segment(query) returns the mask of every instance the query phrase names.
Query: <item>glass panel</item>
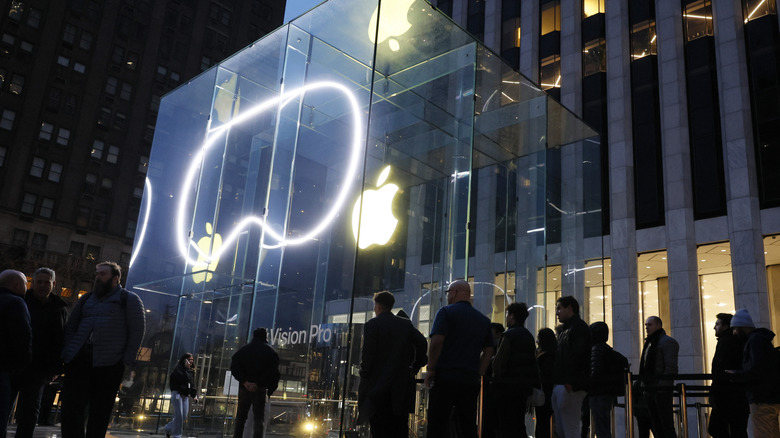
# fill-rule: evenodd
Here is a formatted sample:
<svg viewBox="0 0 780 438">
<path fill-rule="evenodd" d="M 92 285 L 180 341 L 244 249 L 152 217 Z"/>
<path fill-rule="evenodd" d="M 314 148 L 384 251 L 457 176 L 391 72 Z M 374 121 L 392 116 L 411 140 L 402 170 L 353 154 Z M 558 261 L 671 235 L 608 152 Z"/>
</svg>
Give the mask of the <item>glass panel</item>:
<svg viewBox="0 0 780 438">
<path fill-rule="evenodd" d="M 541 36 L 556 31 L 560 31 L 560 19 L 561 15 L 560 6 L 560 0 L 552 0 L 541 5 Z"/>
<path fill-rule="evenodd" d="M 698 0 L 685 5 L 683 16 L 685 34 L 688 41 L 705 36 L 713 36 L 713 21 L 711 0 Z"/>
<path fill-rule="evenodd" d="M 644 21 L 633 26 L 631 36 L 631 51 L 632 61 L 649 55 L 657 55 L 657 47 L 655 25 L 655 21 Z"/>
<path fill-rule="evenodd" d="M 667 333 L 671 333 L 671 326 L 669 302 L 667 256 L 666 250 L 652 253 L 638 254 L 637 268 L 639 284 L 639 300 L 640 304 L 639 319 L 641 338 L 639 342 L 641 352 L 643 340 L 646 336 L 644 322 L 650 316 L 660 316 Z"/>
<path fill-rule="evenodd" d="M 746 23 L 750 21 L 767 15 L 776 13 L 776 0 L 742 0 L 743 8 L 744 22 Z"/>
<path fill-rule="evenodd" d="M 605 0 L 583 0 L 583 13 L 585 18 L 601 13 L 605 13 Z"/>
<path fill-rule="evenodd" d="M 704 347 L 705 369 L 707 373 L 711 372 L 711 367 L 717 341 L 714 330 L 715 322 L 719 313 L 729 313 L 733 315 L 736 311 L 735 307 L 734 290 L 731 271 L 731 257 L 730 246 L 728 242 L 701 246 L 697 248 L 699 283 L 701 296 L 702 316 L 702 331 L 704 335 Z"/>
<path fill-rule="evenodd" d="M 606 41 L 602 38 L 601 38 L 587 42 L 584 46 L 583 53 L 583 76 L 587 76 L 595 73 L 606 72 Z"/>
</svg>

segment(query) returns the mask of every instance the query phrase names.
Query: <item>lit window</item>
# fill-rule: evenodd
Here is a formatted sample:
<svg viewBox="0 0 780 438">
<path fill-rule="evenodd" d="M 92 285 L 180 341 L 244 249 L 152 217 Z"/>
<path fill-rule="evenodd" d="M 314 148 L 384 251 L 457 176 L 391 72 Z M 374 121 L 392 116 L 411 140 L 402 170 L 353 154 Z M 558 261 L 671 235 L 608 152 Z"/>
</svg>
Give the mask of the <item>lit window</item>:
<svg viewBox="0 0 780 438">
<path fill-rule="evenodd" d="M 560 0 L 552 0 L 541 5 L 541 36 L 556 31 L 560 31 L 560 21 L 561 17 Z"/>
<path fill-rule="evenodd" d="M 93 40 L 93 36 L 91 33 L 83 31 L 81 35 L 81 38 L 79 43 L 79 47 L 84 50 L 88 51 L 91 50 Z"/>
<path fill-rule="evenodd" d="M 583 0 L 583 12 L 585 17 L 589 17 L 601 13 L 605 13 L 605 0 Z"/>
<path fill-rule="evenodd" d="M 602 38 L 587 42 L 583 51 L 583 55 L 582 59 L 583 63 L 583 76 L 587 76 L 606 71 L 606 45 L 605 40 Z"/>
<path fill-rule="evenodd" d="M 541 89 L 546 90 L 554 88 L 561 88 L 560 57 L 559 55 L 554 55 L 546 58 L 541 61 L 540 78 Z"/>
<path fill-rule="evenodd" d="M 52 218 L 55 203 L 54 199 L 48 198 L 43 198 L 40 209 L 39 213 L 41 217 L 48 218 Z"/>
<path fill-rule="evenodd" d="M 24 76 L 17 74 L 13 74 L 9 86 L 9 91 L 14 94 L 21 94 L 23 90 L 25 80 Z"/>
<path fill-rule="evenodd" d="M 75 38 L 77 32 L 77 28 L 75 26 L 70 24 L 66 24 L 65 27 L 63 35 L 63 41 L 70 44 L 74 44 Z"/>
<path fill-rule="evenodd" d="M 74 62 L 74 66 L 73 67 L 74 71 L 75 71 L 82 74 L 85 73 L 85 65 L 77 62 Z"/>
<path fill-rule="evenodd" d="M 19 21 L 21 20 L 25 5 L 24 2 L 16 0 L 12 0 L 10 6 L 8 14 L 9 18 L 15 21 Z"/>
<path fill-rule="evenodd" d="M 743 8 L 744 22 L 747 23 L 752 20 L 768 15 L 776 13 L 776 6 L 775 1 L 759 0 L 742 0 Z"/>
<path fill-rule="evenodd" d="M 40 129 L 39 134 L 39 139 L 46 140 L 51 140 L 54 129 L 54 125 L 49 123 L 43 122 Z"/>
<path fill-rule="evenodd" d="M 29 193 L 25 193 L 23 200 L 21 209 L 22 213 L 29 214 L 33 214 L 37 200 L 37 196 L 33 194 Z"/>
<path fill-rule="evenodd" d="M 631 53 L 632 61 L 647 56 L 657 54 L 657 46 L 655 24 L 655 20 L 647 20 L 633 26 L 631 33 Z"/>
<path fill-rule="evenodd" d="M 0 129 L 10 130 L 13 128 L 13 124 L 15 119 L 15 112 L 8 109 L 4 109 L 2 113 L 2 117 L 0 120 Z"/>
<path fill-rule="evenodd" d="M 54 182 L 60 182 L 61 176 L 63 169 L 63 165 L 59 163 L 53 162 L 50 166 L 48 176 L 48 180 Z"/>
<path fill-rule="evenodd" d="M 31 167 L 30 171 L 30 175 L 36 177 L 40 178 L 43 174 L 44 169 L 45 165 L 45 160 L 40 157 L 34 157 Z"/>
<path fill-rule="evenodd" d="M 118 146 L 110 145 L 108 151 L 108 153 L 106 157 L 106 161 L 113 164 L 116 164 L 118 160 L 119 150 Z"/>
<path fill-rule="evenodd" d="M 683 14 L 684 26 L 687 42 L 705 36 L 713 36 L 713 25 L 712 6 L 710 0 L 699 0 L 685 5 Z"/>
<path fill-rule="evenodd" d="M 99 140 L 95 140 L 94 139 L 93 144 L 91 151 L 91 156 L 92 158 L 101 159 L 103 155 L 104 147 L 105 147 L 104 142 L 103 142 Z"/>
<path fill-rule="evenodd" d="M 42 15 L 41 10 L 34 8 L 30 8 L 27 23 L 30 27 L 35 29 L 39 28 Z"/>
<path fill-rule="evenodd" d="M 146 174 L 148 169 L 149 157 L 147 156 L 141 156 L 139 160 L 138 171 L 138 172 Z"/>
<path fill-rule="evenodd" d="M 69 144 L 70 135 L 71 133 L 69 129 L 63 128 L 59 128 L 58 133 L 57 141 L 56 142 L 61 145 L 66 146 Z"/>
<path fill-rule="evenodd" d="M 59 57 L 58 55 L 57 64 L 58 64 L 64 67 L 68 67 L 70 64 L 70 59 L 67 57 L 60 55 Z"/>
<path fill-rule="evenodd" d="M 107 80 L 105 88 L 105 92 L 110 95 L 115 95 L 116 93 L 117 85 L 118 81 L 117 78 L 113 77 L 109 77 Z"/>
</svg>

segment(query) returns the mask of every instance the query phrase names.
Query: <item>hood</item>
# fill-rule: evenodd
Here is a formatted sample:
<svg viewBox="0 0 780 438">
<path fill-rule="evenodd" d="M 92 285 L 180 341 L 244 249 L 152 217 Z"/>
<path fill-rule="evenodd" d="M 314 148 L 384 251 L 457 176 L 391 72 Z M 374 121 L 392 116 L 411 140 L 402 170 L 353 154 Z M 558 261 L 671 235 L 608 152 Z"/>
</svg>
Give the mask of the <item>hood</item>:
<svg viewBox="0 0 780 438">
<path fill-rule="evenodd" d="M 765 338 L 770 344 L 775 337 L 775 333 L 768 329 L 764 328 L 757 328 L 750 334 L 749 338 L 756 336 L 763 338 Z"/>
</svg>

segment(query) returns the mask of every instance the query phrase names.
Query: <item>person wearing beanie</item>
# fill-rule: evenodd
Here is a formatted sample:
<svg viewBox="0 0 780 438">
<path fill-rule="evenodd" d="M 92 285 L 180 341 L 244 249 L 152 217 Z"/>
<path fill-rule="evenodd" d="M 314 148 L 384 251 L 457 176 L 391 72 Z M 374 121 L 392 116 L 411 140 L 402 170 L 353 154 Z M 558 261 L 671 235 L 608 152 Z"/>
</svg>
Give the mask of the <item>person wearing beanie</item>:
<svg viewBox="0 0 780 438">
<path fill-rule="evenodd" d="M 733 380 L 744 384 L 750 409 L 749 424 L 755 438 L 761 438 L 780 437 L 780 364 L 778 364 L 778 353 L 774 350 L 772 341 L 775 336 L 773 332 L 765 328 L 756 328 L 748 310 L 743 308 L 737 311 L 731 321 L 731 326 L 735 335 L 745 342 L 741 370 L 725 370 L 732 375 Z"/>
</svg>

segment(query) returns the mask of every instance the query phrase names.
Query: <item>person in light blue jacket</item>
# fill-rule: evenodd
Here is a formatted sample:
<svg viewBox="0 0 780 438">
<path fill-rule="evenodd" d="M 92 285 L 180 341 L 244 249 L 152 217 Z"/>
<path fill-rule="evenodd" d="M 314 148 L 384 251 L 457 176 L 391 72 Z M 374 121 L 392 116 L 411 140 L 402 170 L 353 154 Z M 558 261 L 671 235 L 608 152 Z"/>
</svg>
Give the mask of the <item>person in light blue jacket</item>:
<svg viewBox="0 0 780 438">
<path fill-rule="evenodd" d="M 75 305 L 65 327 L 65 343 L 63 351 L 63 359 L 65 366 L 65 376 L 62 394 L 62 438 L 104 437 L 110 420 L 113 406 L 125 368 L 133 366 L 145 332 L 145 316 L 143 304 L 139 296 L 121 287 L 121 268 L 114 262 L 102 262 L 96 266 L 96 275 L 93 291 L 82 296 Z"/>
</svg>

